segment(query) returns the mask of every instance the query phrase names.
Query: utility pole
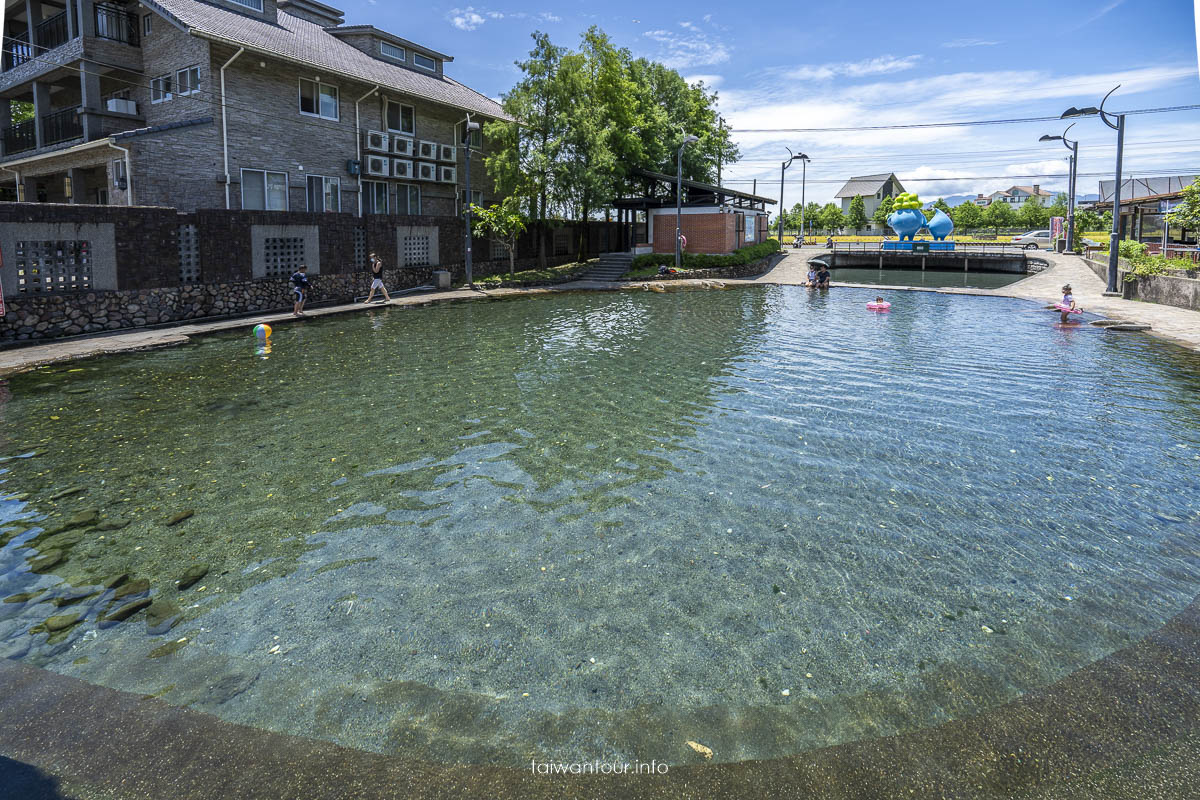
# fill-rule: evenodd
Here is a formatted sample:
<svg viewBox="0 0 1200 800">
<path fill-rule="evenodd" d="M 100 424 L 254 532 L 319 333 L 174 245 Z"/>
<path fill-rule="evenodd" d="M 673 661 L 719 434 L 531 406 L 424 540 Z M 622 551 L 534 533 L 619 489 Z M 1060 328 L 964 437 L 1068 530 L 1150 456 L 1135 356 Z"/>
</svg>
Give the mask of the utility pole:
<svg viewBox="0 0 1200 800">
<path fill-rule="evenodd" d="M 469 288 L 473 288 L 472 259 L 471 214 L 471 133 L 480 130 L 480 124 L 471 120 L 469 114 L 466 119 L 463 143 L 466 149 L 465 162 L 466 171 L 465 234 L 465 266 L 466 282 Z"/>
</svg>

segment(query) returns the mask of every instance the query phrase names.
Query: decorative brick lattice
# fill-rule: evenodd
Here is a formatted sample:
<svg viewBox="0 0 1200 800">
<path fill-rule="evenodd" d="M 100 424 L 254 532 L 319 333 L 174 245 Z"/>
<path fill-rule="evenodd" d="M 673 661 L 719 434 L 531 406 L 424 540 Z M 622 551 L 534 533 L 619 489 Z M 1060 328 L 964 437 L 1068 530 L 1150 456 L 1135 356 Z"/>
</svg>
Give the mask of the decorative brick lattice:
<svg viewBox="0 0 1200 800">
<path fill-rule="evenodd" d="M 181 283 L 185 285 L 200 282 L 200 265 L 199 242 L 197 226 L 193 224 L 180 225 L 178 241 Z"/>
<path fill-rule="evenodd" d="M 274 278 L 289 278 L 305 261 L 305 240 L 301 237 L 279 237 L 265 239 L 265 277 Z"/>
<path fill-rule="evenodd" d="M 51 292 L 84 291 L 92 287 L 92 254 L 90 241 L 18 241 L 15 246 L 15 267 L 17 274 L 17 293 L 24 294 Z"/>
<path fill-rule="evenodd" d="M 404 266 L 426 266 L 430 264 L 430 237 L 426 235 L 409 235 L 404 237 Z"/>
<path fill-rule="evenodd" d="M 490 252 L 490 260 L 508 260 L 508 248 L 503 244 L 495 240 L 490 240 L 491 249 Z"/>
<path fill-rule="evenodd" d="M 367 243 L 366 230 L 360 227 L 354 229 L 354 257 L 356 269 L 363 270 L 367 268 Z"/>
</svg>

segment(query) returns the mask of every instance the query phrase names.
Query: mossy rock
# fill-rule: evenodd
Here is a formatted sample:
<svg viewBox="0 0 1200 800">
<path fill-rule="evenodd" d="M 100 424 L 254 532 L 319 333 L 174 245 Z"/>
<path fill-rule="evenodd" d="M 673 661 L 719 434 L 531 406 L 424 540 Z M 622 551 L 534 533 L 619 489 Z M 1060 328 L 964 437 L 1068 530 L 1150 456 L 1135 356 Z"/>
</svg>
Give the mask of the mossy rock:
<svg viewBox="0 0 1200 800">
<path fill-rule="evenodd" d="M 114 610 L 101 616 L 100 621 L 102 627 L 106 627 L 126 620 L 141 611 L 151 606 L 153 602 L 150 598 L 146 597 L 137 599 L 120 606 Z"/>
<path fill-rule="evenodd" d="M 66 630 L 78 624 L 83 621 L 82 615 L 77 613 L 58 615 L 49 617 L 43 624 L 46 631 L 52 633 Z"/>
<path fill-rule="evenodd" d="M 147 628 L 150 633 L 155 634 L 165 633 L 175 626 L 181 620 L 182 612 L 172 601 L 161 599 L 156 600 L 147 608 L 146 617 Z"/>
<path fill-rule="evenodd" d="M 177 588 L 181 591 L 186 590 L 201 580 L 208 574 L 209 569 L 208 565 L 200 564 L 188 568 L 183 574 L 177 582 Z"/>
<path fill-rule="evenodd" d="M 65 558 L 65 554 L 62 550 L 48 549 L 40 553 L 40 555 L 34 558 L 29 561 L 31 571 L 38 573 L 42 573 L 47 572 L 62 562 Z"/>
<path fill-rule="evenodd" d="M 123 583 L 115 588 L 113 598 L 115 600 L 120 600 L 124 598 L 145 593 L 149 591 L 150 585 L 148 579 L 138 579 Z"/>
<path fill-rule="evenodd" d="M 166 520 L 166 526 L 175 526 L 192 517 L 196 512 L 192 509 L 185 509 L 173 515 Z"/>
</svg>

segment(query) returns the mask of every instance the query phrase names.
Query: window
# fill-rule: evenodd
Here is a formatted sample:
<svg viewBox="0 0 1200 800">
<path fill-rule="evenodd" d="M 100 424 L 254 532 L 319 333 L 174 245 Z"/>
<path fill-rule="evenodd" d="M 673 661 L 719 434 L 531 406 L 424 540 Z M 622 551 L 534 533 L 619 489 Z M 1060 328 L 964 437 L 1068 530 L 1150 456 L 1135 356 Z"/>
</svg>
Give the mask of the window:
<svg viewBox="0 0 1200 800">
<path fill-rule="evenodd" d="M 389 189 L 387 183 L 375 181 L 363 181 L 364 193 L 364 212 L 371 214 L 387 214 L 389 210 Z"/>
<path fill-rule="evenodd" d="M 124 159 L 114 159 L 112 165 L 113 187 L 120 189 L 125 189 L 127 184 L 126 165 Z"/>
<path fill-rule="evenodd" d="M 300 112 L 305 115 L 315 116 L 327 119 L 339 120 L 338 88 L 334 86 L 310 80 L 300 79 L 299 84 L 300 106 Z"/>
<path fill-rule="evenodd" d="M 151 35 L 152 27 L 153 14 L 147 14 L 143 16 L 143 22 L 142 31 L 144 36 Z"/>
<path fill-rule="evenodd" d="M 199 91 L 200 71 L 199 65 L 177 71 L 175 78 L 175 94 L 180 95 L 189 95 Z"/>
<path fill-rule="evenodd" d="M 478 208 L 483 206 L 483 195 L 482 191 L 477 191 L 473 190 L 471 193 L 471 201 L 472 205 Z M 465 213 L 464 205 L 466 202 L 466 191 L 459 192 L 458 200 L 459 204 L 459 215 Z"/>
<path fill-rule="evenodd" d="M 159 103 L 168 100 L 173 96 L 172 91 L 172 76 L 167 75 L 158 77 L 151 80 L 151 103 Z"/>
<path fill-rule="evenodd" d="M 420 187 L 415 185 L 403 184 L 397 185 L 397 206 L 396 213 L 402 215 L 421 215 L 421 206 Z"/>
<path fill-rule="evenodd" d="M 257 11 L 262 12 L 263 10 L 263 0 L 229 0 L 229 2 Z"/>
<path fill-rule="evenodd" d="M 413 53 L 413 63 L 417 66 L 430 71 L 436 71 L 437 66 L 436 61 L 432 58 L 419 53 Z"/>
<path fill-rule="evenodd" d="M 482 137 L 481 130 L 476 130 L 471 132 L 470 143 L 470 147 L 475 150 L 479 150 L 482 146 Z M 465 128 L 466 122 L 463 121 L 456 124 L 456 144 L 462 144 L 465 136 Z"/>
<path fill-rule="evenodd" d="M 261 210 L 284 211 L 288 210 L 288 177 L 286 173 L 243 169 L 241 173 L 242 179 L 242 209 L 247 210 Z"/>
<path fill-rule="evenodd" d="M 380 41 L 380 51 L 382 55 L 401 61 L 406 61 L 406 52 L 404 48 L 385 42 Z"/>
<path fill-rule="evenodd" d="M 331 178 L 309 174 L 307 178 L 307 207 L 309 211 L 320 212 L 340 212 L 340 178 Z"/>
<path fill-rule="evenodd" d="M 389 131 L 410 135 L 415 135 L 415 115 L 413 107 L 393 101 L 388 101 L 386 111 L 386 123 Z"/>
</svg>

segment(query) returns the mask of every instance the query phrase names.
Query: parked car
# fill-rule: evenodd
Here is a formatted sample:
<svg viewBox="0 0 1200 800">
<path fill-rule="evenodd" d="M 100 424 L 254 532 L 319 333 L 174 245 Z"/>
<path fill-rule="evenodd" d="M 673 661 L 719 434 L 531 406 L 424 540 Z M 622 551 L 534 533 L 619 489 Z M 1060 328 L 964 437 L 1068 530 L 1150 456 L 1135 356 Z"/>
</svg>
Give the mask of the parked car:
<svg viewBox="0 0 1200 800">
<path fill-rule="evenodd" d="M 1022 245 L 1024 249 L 1035 249 L 1044 248 L 1049 249 L 1051 243 L 1049 230 L 1041 230 L 1039 231 L 1032 231 L 1018 236 L 1014 236 L 1012 240 L 1013 243 Z"/>
</svg>

